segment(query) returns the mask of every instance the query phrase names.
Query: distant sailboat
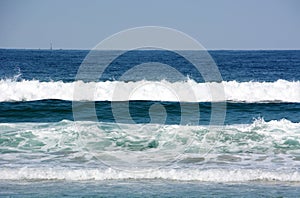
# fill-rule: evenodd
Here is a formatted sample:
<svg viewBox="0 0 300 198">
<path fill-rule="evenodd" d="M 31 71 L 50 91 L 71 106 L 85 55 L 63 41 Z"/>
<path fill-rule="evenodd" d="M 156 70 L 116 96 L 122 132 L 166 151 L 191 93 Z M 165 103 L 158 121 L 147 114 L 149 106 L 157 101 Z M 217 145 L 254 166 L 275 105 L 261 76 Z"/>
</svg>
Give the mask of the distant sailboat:
<svg viewBox="0 0 300 198">
<path fill-rule="evenodd" d="M 52 41 L 50 44 L 50 49 L 52 52 Z"/>
</svg>

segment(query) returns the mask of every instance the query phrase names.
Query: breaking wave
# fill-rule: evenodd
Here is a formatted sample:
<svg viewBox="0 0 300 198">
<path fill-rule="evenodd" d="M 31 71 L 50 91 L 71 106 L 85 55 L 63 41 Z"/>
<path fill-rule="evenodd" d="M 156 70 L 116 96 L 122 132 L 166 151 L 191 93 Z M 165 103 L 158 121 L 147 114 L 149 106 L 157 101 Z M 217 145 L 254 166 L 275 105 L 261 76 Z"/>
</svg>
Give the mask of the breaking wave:
<svg viewBox="0 0 300 198">
<path fill-rule="evenodd" d="M 30 101 L 48 99 L 56 99 L 72 101 L 117 101 L 140 100 L 165 101 L 196 102 L 232 101 L 241 102 L 293 102 L 297 103 L 300 102 L 300 81 L 294 81 L 278 80 L 274 82 L 248 82 L 224 81 L 221 83 L 198 83 L 193 80 L 189 80 L 181 82 L 169 82 L 164 80 L 160 81 L 147 81 L 127 82 L 117 81 L 95 82 L 84 82 L 80 81 L 72 82 L 64 82 L 60 81 L 52 82 L 41 82 L 37 80 L 28 80 L 16 81 L 7 79 L 5 80 L 0 80 L 0 102 L 7 101 Z M 224 89 L 225 96 L 221 94 L 213 97 L 210 89 L 215 86 Z M 181 98 L 182 94 L 185 97 Z M 77 92 L 73 93 L 75 89 Z M 117 93 L 121 91 L 122 93 Z"/>
</svg>

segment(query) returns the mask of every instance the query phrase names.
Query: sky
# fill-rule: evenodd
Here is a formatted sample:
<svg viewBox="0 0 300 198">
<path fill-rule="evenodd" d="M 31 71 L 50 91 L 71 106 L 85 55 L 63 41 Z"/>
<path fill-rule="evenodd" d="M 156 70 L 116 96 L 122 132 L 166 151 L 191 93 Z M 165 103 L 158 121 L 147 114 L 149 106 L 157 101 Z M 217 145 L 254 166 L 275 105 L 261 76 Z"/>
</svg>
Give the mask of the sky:
<svg viewBox="0 0 300 198">
<path fill-rule="evenodd" d="M 54 49 L 91 49 L 104 39 L 109 36 L 125 29 L 141 26 L 162 26 L 177 29 L 193 37 L 207 49 L 300 49 L 300 1 L 296 0 L 183 0 L 101 0 L 22 0 L 0 0 L 0 48 L 44 48 L 49 49 L 52 41 Z"/>
</svg>

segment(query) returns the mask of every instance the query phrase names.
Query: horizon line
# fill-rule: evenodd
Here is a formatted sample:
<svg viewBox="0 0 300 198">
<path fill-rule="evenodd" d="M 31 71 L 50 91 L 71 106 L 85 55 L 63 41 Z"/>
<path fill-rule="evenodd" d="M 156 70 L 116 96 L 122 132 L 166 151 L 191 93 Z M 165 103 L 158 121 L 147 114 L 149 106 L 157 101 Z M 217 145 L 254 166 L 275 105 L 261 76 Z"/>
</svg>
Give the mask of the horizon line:
<svg viewBox="0 0 300 198">
<path fill-rule="evenodd" d="M 300 50 L 300 48 L 205 48 L 202 50 L 211 51 L 264 51 L 268 50 L 273 51 L 279 51 Z M 47 50 L 51 51 L 64 50 L 80 50 L 89 51 L 93 49 L 86 48 L 51 48 L 53 49 L 47 48 L 30 48 L 12 47 L 0 47 L 1 50 L 5 49 L 10 50 Z M 184 51 L 190 51 L 188 50 L 194 51 L 198 51 L 194 49 L 178 49 Z M 116 49 L 104 49 L 104 51 L 112 51 L 116 50 Z M 154 49 L 149 49 L 150 50 L 156 50 Z M 147 49 L 143 49 L 143 50 L 147 50 Z M 122 50 L 123 49 L 119 49 L 120 50 Z"/>
</svg>

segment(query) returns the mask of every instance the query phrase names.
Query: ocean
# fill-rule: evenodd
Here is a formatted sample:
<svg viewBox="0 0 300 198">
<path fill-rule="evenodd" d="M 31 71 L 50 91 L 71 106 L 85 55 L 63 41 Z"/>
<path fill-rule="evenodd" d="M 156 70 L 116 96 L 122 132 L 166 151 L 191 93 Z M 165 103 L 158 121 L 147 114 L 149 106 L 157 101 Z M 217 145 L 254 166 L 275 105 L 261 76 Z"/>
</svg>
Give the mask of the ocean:
<svg viewBox="0 0 300 198">
<path fill-rule="evenodd" d="M 135 50 L 124 53 L 113 51 L 98 51 L 92 55 L 103 58 L 110 57 L 120 53 L 98 77 L 95 71 L 97 64 L 93 62 L 86 62 L 90 70 L 79 74 L 82 63 L 86 61 L 90 51 L 84 50 L 30 50 L 0 49 L 0 197 L 89 197 L 93 196 L 106 197 L 300 197 L 300 50 L 213 50 L 208 52 L 221 74 L 221 80 L 215 81 L 204 77 L 185 59 L 176 53 L 162 50 Z M 193 60 L 199 59 L 198 51 L 184 51 Z M 212 94 L 214 87 L 221 87 L 221 91 Z M 165 65 L 172 65 L 172 71 Z M 181 75 L 174 75 L 176 69 Z"/>
</svg>

